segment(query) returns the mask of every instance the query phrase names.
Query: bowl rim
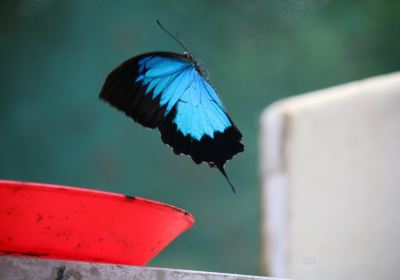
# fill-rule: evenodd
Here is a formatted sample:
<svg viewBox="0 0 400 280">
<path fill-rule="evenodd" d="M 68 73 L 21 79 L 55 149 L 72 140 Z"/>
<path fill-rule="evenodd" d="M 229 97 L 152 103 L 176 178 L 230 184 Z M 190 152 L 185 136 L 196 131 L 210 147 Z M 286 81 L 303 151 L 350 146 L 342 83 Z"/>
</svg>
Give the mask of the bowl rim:
<svg viewBox="0 0 400 280">
<path fill-rule="evenodd" d="M 28 187 L 39 190 L 40 189 L 43 191 L 60 191 L 79 194 L 80 195 L 92 195 L 104 198 L 110 199 L 125 200 L 129 200 L 152 206 L 156 208 L 167 208 L 172 211 L 181 214 L 187 218 L 190 224 L 194 224 L 195 220 L 194 216 L 188 212 L 182 209 L 172 205 L 164 203 L 154 200 L 140 197 L 136 196 L 126 195 L 118 193 L 107 191 L 94 189 L 90 189 L 82 187 L 70 186 L 48 183 L 43 183 L 26 181 L 6 180 L 0 179 L 0 188 L 8 186 L 5 185 L 11 185 L 14 187 Z"/>
</svg>

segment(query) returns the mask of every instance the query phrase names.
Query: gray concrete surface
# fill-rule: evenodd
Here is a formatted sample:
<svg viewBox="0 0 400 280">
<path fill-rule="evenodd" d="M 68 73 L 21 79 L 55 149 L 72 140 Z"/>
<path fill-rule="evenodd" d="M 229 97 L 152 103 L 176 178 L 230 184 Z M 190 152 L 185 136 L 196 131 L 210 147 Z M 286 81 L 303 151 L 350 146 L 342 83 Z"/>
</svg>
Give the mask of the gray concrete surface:
<svg viewBox="0 0 400 280">
<path fill-rule="evenodd" d="M 177 279 L 182 280 L 241 280 L 271 280 L 275 278 L 230 274 L 195 271 L 148 267 L 141 267 L 122 265 L 117 265 L 83 262 L 45 259 L 33 257 L 22 257 L 2 255 L 0 258 L 0 280 L 95 280 L 140 280 L 144 279 L 149 280 L 173 280 Z"/>
</svg>

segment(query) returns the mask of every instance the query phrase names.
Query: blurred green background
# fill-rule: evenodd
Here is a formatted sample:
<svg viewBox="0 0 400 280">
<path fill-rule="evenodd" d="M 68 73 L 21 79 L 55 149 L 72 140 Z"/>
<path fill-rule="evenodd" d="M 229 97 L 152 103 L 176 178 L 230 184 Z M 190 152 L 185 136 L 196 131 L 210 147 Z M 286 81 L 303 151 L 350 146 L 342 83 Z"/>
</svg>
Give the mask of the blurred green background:
<svg viewBox="0 0 400 280">
<path fill-rule="evenodd" d="M 150 263 L 149 265 L 224 272 L 256 274 L 260 273 L 260 189 L 258 177 L 258 129 L 260 112 L 274 100 L 354 80 L 399 70 L 400 54 L 400 1 L 314 1 L 310 0 L 242 1 L 183 1 L 24 0 L 20 1 L 1 1 L 0 6 L 0 79 L 1 83 L 0 106 L 0 178 L 53 183 L 101 189 L 159 200 L 183 208 L 196 216 L 196 226 L 180 237 Z M 125 59 L 147 51 L 167 51 L 182 52 L 180 46 L 166 35 L 156 24 L 157 18 L 173 33 L 178 32 L 192 53 L 206 64 L 213 84 L 218 90 L 233 119 L 242 131 L 246 151 L 225 166 L 238 191 L 237 195 L 232 194 L 224 178 L 216 171 L 205 165 L 195 165 L 188 157 L 176 157 L 170 149 L 162 144 L 158 132 L 144 129 L 98 99 L 98 93 L 107 74 Z"/>
</svg>

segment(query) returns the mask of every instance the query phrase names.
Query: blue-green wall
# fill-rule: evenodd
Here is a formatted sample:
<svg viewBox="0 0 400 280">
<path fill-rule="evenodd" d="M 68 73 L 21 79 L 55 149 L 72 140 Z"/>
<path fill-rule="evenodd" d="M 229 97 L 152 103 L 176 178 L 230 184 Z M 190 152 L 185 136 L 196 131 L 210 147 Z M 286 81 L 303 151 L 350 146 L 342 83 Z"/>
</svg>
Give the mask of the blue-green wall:
<svg viewBox="0 0 400 280">
<path fill-rule="evenodd" d="M 150 265 L 214 271 L 257 274 L 260 270 L 260 206 L 258 170 L 258 117 L 263 108 L 277 99 L 358 79 L 399 70 L 400 54 L 400 1 L 318 1 L 314 0 L 202 1 L 177 1 L 35 0 L 0 1 L 0 178 L 54 183 L 96 188 L 154 199 L 181 207 L 194 214 L 197 220 L 194 227 L 178 239 L 152 261 Z M 227 171 L 238 190 L 238 195 L 233 195 L 223 177 L 216 171 L 205 165 L 197 166 L 188 157 L 176 157 L 170 149 L 161 144 L 158 132 L 144 129 L 98 99 L 98 93 L 108 72 L 124 60 L 143 52 L 160 50 L 182 52 L 181 47 L 156 26 L 156 18 L 173 32 L 177 31 L 192 52 L 207 65 L 211 80 L 220 93 L 232 117 L 243 133 L 246 151 L 227 164 Z"/>
</svg>

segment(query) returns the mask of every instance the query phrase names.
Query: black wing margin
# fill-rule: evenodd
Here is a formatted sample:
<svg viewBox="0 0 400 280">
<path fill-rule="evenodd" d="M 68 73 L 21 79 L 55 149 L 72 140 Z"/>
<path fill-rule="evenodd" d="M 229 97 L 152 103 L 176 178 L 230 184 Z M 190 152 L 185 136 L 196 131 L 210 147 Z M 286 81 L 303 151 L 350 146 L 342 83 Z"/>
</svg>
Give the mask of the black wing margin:
<svg viewBox="0 0 400 280">
<path fill-rule="evenodd" d="M 146 94 L 146 86 L 142 86 L 140 82 L 136 82 L 139 68 L 138 63 L 139 60 L 147 56 L 162 56 L 181 59 L 187 59 L 185 56 L 173 53 L 165 52 L 153 52 L 144 54 L 131 58 L 120 65 L 109 74 L 101 90 L 99 97 L 124 113 L 135 121 L 145 127 L 151 128 L 155 128 L 159 126 L 163 119 L 166 106 L 160 106 L 160 101 L 161 95 L 159 95 L 153 100 L 152 96 L 153 96 L 152 92 Z"/>
<path fill-rule="evenodd" d="M 161 134 L 162 141 L 173 149 L 174 153 L 178 155 L 181 154 L 189 155 L 197 165 L 203 162 L 209 163 L 210 167 L 216 166 L 221 173 L 226 178 L 234 193 L 236 193 L 235 189 L 225 172 L 224 167 L 226 161 L 232 159 L 234 155 L 244 151 L 244 145 L 241 143 L 242 135 L 230 118 L 228 117 L 232 125 L 222 132 L 215 132 L 214 139 L 205 134 L 200 141 L 194 139 L 189 135 L 185 135 L 177 129 L 177 125 L 173 122 L 176 112 L 176 108 L 174 108 L 164 121 L 163 121 L 159 127 Z"/>
</svg>

